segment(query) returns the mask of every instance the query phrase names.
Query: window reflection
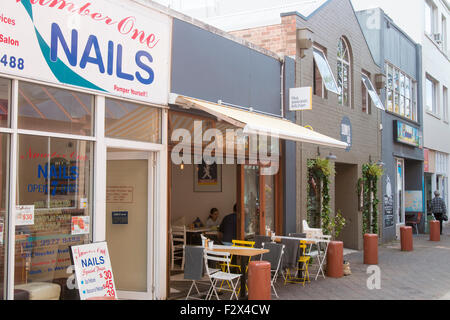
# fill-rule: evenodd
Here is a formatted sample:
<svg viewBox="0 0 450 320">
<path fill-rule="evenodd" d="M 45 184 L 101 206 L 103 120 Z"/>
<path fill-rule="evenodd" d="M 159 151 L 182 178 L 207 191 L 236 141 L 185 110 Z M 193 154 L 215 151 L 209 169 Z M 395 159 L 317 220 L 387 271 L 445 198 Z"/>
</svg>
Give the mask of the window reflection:
<svg viewBox="0 0 450 320">
<path fill-rule="evenodd" d="M 11 81 L 9 80 L 0 78 L 0 127 L 9 127 L 10 103 L 11 97 L 10 99 L 11 91 Z"/>
<path fill-rule="evenodd" d="M 89 136 L 93 136 L 93 110 L 94 100 L 93 96 L 87 94 L 49 87 L 31 83 L 19 82 L 19 121 L 18 125 L 20 129 L 25 129 L 52 132 Z"/>
<path fill-rule="evenodd" d="M 113 138 L 121 138 L 125 139 L 156 143 L 161 143 L 161 109 L 114 99 L 106 99 L 105 110 L 105 136 Z"/>
<path fill-rule="evenodd" d="M 84 141 L 23 135 L 19 135 L 18 148 L 17 196 L 16 217 L 16 274 L 15 281 L 16 289 L 27 289 L 31 283 L 38 286 L 47 287 L 51 294 L 42 299 L 50 299 L 52 294 L 62 299 L 71 299 L 76 298 L 77 292 L 71 284 L 69 268 L 71 264 L 69 246 L 86 243 L 90 238 L 90 222 L 91 203 L 90 198 L 92 151 L 92 143 Z"/>
</svg>

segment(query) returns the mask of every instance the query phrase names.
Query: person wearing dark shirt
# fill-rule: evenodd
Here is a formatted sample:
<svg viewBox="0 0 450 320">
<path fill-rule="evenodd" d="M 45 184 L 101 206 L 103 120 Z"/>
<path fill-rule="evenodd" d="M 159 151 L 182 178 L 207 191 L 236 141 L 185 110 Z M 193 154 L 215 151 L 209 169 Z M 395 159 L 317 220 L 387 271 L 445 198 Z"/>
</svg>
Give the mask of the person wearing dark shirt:
<svg viewBox="0 0 450 320">
<path fill-rule="evenodd" d="M 233 213 L 230 214 L 224 217 L 220 225 L 219 230 L 221 234 L 221 240 L 224 245 L 232 245 L 232 240 L 237 238 L 236 237 L 236 217 L 237 205 L 235 204 L 233 208 Z"/>
<path fill-rule="evenodd" d="M 437 221 L 438 220 L 440 223 L 440 233 L 442 236 L 442 231 L 443 221 L 446 221 L 446 217 L 447 211 L 445 202 L 440 196 L 440 192 L 435 190 L 434 195 L 435 193 L 435 198 L 432 199 L 431 204 L 431 211 Z"/>
</svg>

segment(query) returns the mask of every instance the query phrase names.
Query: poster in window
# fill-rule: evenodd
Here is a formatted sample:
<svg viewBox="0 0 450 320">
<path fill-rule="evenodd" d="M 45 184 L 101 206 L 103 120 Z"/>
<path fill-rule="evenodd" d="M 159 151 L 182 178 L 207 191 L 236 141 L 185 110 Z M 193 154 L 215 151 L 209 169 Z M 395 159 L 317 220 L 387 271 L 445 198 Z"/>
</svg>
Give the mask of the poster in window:
<svg viewBox="0 0 450 320">
<path fill-rule="evenodd" d="M 222 166 L 216 163 L 208 164 L 203 161 L 202 164 L 198 164 L 194 166 L 194 192 L 222 192 Z"/>
</svg>

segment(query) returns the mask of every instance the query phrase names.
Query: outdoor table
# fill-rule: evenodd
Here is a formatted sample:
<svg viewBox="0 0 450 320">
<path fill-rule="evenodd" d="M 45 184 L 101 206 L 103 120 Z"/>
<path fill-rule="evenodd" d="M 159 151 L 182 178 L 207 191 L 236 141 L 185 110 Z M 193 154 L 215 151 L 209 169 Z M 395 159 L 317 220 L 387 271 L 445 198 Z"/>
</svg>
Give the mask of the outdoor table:
<svg viewBox="0 0 450 320">
<path fill-rule="evenodd" d="M 246 291 L 245 287 L 246 283 L 246 267 L 248 263 L 249 258 L 255 256 L 270 252 L 270 250 L 266 249 L 251 248 L 241 247 L 226 246 L 218 245 L 214 245 L 212 250 L 220 252 L 227 252 L 233 255 L 241 256 L 241 280 L 240 299 L 246 299 Z"/>
<path fill-rule="evenodd" d="M 212 227 L 206 227 L 192 228 L 188 228 L 187 226 L 186 231 L 187 235 L 187 239 L 186 239 L 188 244 L 201 244 L 201 241 L 199 241 L 200 236 L 198 235 L 201 234 L 213 232 L 218 230 L 217 229 Z"/>
<path fill-rule="evenodd" d="M 279 236 L 274 236 L 275 243 L 276 242 L 281 242 L 281 239 L 287 239 L 298 240 L 304 242 L 309 245 L 308 255 L 310 254 L 313 243 L 318 245 L 317 255 L 317 259 L 319 263 L 319 268 L 315 277 L 316 281 L 318 277 L 321 272 L 323 276 L 325 279 L 325 276 L 323 270 L 323 264 L 327 255 L 328 245 L 330 241 L 329 239 L 321 238 L 299 238 L 295 237 Z M 320 243 L 326 243 L 325 251 L 323 255 L 323 257 L 321 253 Z"/>
</svg>

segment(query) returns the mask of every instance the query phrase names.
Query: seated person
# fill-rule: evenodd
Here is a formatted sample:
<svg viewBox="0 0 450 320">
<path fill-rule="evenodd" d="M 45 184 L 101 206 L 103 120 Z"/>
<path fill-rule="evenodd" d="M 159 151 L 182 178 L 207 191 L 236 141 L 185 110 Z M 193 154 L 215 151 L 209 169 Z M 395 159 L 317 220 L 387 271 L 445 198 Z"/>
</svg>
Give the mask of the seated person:
<svg viewBox="0 0 450 320">
<path fill-rule="evenodd" d="M 217 228 L 220 226 L 220 222 L 218 218 L 219 216 L 219 210 L 216 208 L 212 208 L 210 211 L 210 213 L 208 218 L 206 221 L 206 227 L 213 227 Z"/>
<path fill-rule="evenodd" d="M 232 246 L 232 240 L 237 238 L 236 237 L 236 232 L 237 224 L 236 220 L 237 216 L 237 205 L 235 204 L 233 208 L 233 212 L 223 218 L 222 223 L 221 223 L 219 228 L 221 240 L 224 245 Z"/>
</svg>

